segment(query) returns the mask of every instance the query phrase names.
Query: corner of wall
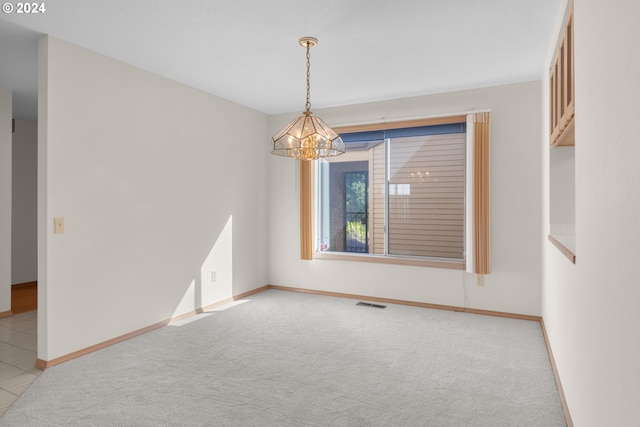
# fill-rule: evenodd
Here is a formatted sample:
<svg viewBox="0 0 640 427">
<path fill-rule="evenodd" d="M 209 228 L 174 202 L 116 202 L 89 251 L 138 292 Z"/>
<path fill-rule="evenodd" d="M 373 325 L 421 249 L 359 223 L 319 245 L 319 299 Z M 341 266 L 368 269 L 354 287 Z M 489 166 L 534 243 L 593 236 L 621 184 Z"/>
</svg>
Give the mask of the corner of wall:
<svg viewBox="0 0 640 427">
<path fill-rule="evenodd" d="M 7 89 L 0 89 L 0 313 L 10 312 L 11 308 L 11 239 L 12 177 L 12 91 Z"/>
</svg>

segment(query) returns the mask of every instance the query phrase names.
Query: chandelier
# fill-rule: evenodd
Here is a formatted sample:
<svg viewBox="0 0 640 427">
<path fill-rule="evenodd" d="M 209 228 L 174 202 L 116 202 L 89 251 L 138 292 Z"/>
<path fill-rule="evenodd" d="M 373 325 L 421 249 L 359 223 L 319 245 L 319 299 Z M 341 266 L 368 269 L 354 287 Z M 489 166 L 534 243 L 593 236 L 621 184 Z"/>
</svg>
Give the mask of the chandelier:
<svg viewBox="0 0 640 427">
<path fill-rule="evenodd" d="M 345 146 L 340 136 L 327 125 L 322 119 L 312 116 L 310 100 L 310 48 L 317 44 L 317 39 L 312 37 L 304 37 L 299 40 L 299 44 L 306 49 L 306 101 L 304 114 L 293 120 L 272 137 L 273 143 L 272 154 L 303 160 L 309 160 L 340 155 L 345 152 Z"/>
</svg>

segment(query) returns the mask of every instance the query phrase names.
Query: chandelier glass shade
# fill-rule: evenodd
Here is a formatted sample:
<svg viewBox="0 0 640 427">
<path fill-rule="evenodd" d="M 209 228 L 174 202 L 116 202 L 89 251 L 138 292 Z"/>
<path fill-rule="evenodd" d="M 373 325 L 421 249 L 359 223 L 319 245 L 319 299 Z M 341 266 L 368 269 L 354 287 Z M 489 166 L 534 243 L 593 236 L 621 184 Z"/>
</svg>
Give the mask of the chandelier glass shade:
<svg viewBox="0 0 640 427">
<path fill-rule="evenodd" d="M 307 99 L 304 113 L 293 120 L 273 136 L 272 154 L 303 160 L 311 160 L 340 155 L 345 152 L 344 143 L 338 134 L 329 127 L 322 119 L 313 116 L 310 110 L 310 48 L 317 44 L 317 39 L 310 37 L 304 37 L 299 40 L 300 45 L 306 48 L 307 66 Z"/>
</svg>

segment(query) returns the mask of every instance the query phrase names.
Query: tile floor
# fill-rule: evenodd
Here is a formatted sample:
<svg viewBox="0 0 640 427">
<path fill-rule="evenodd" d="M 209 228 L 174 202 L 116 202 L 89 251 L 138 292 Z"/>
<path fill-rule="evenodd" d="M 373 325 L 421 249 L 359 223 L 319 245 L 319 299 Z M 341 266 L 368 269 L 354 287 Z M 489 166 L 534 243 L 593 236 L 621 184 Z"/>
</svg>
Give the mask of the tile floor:
<svg viewBox="0 0 640 427">
<path fill-rule="evenodd" d="M 19 314 L 11 317 L 0 319 L 0 416 L 2 416 L 6 411 L 43 371 L 35 368 L 37 343 L 37 310 Z"/>
</svg>

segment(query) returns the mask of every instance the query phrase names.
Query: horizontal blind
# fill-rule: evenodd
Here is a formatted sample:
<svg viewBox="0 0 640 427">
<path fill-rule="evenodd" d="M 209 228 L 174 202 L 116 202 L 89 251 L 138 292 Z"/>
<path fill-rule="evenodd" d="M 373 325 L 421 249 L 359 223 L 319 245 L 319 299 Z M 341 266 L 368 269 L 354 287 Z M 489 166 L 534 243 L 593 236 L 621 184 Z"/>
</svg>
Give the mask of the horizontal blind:
<svg viewBox="0 0 640 427">
<path fill-rule="evenodd" d="M 452 134 L 395 138 L 391 140 L 390 153 L 388 250 L 390 254 L 428 257 L 464 259 L 465 149 L 465 133 Z M 380 209 L 380 205 L 374 202 L 374 211 Z"/>
</svg>

